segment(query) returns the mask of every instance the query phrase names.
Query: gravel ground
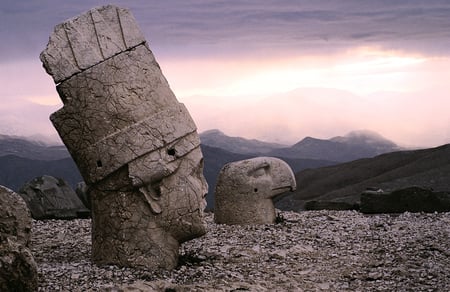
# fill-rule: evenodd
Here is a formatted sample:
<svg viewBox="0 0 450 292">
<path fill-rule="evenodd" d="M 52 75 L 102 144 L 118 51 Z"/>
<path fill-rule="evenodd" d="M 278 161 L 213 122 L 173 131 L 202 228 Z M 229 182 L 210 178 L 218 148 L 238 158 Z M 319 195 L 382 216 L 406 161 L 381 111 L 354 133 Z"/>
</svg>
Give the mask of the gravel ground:
<svg viewBox="0 0 450 292">
<path fill-rule="evenodd" d="M 181 249 L 179 266 L 171 272 L 156 272 L 109 266 L 96 266 L 90 262 L 90 219 L 63 221 L 57 220 L 33 221 L 31 248 L 39 268 L 39 291 L 318 291 L 322 290 L 335 291 L 450 291 L 450 213 L 405 213 L 398 215 L 385 214 L 368 216 L 354 211 L 307 211 L 302 213 L 279 212 L 279 223 L 273 225 L 243 226 L 216 225 L 211 214 L 207 214 L 208 234 L 183 244 Z"/>
</svg>

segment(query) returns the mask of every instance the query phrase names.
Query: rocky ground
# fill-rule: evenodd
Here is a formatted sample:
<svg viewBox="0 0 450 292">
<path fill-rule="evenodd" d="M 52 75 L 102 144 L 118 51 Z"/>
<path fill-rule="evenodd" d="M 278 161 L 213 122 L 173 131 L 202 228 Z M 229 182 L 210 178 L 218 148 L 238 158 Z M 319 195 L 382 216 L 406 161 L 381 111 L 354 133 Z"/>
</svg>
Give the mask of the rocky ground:
<svg viewBox="0 0 450 292">
<path fill-rule="evenodd" d="M 231 226 L 214 224 L 212 214 L 207 215 L 208 232 L 205 236 L 186 243 L 182 247 L 179 266 L 174 271 L 155 273 L 111 266 L 95 266 L 90 261 L 90 220 L 49 221 L 33 221 L 32 251 L 39 266 L 40 291 L 317 291 L 321 290 L 338 291 L 450 291 L 450 213 L 405 213 L 398 215 L 366 215 L 353 211 L 308 211 L 303 213 L 279 212 L 279 223 L 272 225 L 248 226 Z"/>
</svg>

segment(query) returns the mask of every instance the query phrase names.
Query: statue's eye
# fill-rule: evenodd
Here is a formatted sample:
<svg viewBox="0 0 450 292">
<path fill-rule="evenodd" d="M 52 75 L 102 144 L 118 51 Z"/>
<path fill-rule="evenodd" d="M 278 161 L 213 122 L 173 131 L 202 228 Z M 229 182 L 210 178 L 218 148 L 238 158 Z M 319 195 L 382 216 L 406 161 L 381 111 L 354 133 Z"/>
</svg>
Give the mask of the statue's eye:
<svg viewBox="0 0 450 292">
<path fill-rule="evenodd" d="M 256 165 L 246 173 L 250 176 L 257 178 L 265 175 L 268 174 L 270 166 L 268 163 L 264 162 L 263 162 Z"/>
<path fill-rule="evenodd" d="M 254 170 L 252 174 L 253 177 L 258 177 L 262 176 L 266 174 L 265 168 L 261 168 Z"/>
</svg>

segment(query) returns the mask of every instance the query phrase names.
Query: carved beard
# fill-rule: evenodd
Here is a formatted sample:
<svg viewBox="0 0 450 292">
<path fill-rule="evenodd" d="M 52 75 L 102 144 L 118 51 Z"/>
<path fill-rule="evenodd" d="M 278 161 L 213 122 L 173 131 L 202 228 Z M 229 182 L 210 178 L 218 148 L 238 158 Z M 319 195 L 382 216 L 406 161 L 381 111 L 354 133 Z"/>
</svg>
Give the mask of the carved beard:
<svg viewBox="0 0 450 292">
<path fill-rule="evenodd" d="M 159 185 L 160 198 L 159 203 L 162 211 L 160 215 L 160 223 L 163 229 L 176 238 L 180 243 L 205 234 L 206 230 L 203 213 L 206 203 L 205 197 L 207 193 L 208 186 L 203 175 L 203 160 L 200 149 L 201 148 L 197 148 L 182 158 L 180 165 L 176 172 L 169 176 L 162 179 Z"/>
</svg>

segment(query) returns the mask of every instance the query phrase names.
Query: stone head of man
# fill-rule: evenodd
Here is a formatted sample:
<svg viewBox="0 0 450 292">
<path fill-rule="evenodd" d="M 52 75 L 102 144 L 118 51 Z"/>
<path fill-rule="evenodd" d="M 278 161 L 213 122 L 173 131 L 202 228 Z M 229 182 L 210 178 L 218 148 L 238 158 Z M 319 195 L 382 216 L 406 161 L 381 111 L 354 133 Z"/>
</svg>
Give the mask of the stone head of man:
<svg viewBox="0 0 450 292">
<path fill-rule="evenodd" d="M 205 197 L 209 188 L 203 175 L 203 157 L 201 152 L 197 133 L 192 133 L 156 151 L 152 152 L 128 164 L 128 176 L 134 189 L 143 196 L 158 225 L 174 237 L 177 241 L 182 242 L 202 235 L 206 232 L 203 215 L 206 204 Z"/>
<path fill-rule="evenodd" d="M 109 5 L 93 9 L 56 26 L 41 57 L 44 67 L 57 84 L 57 90 L 64 104 L 60 110 L 52 114 L 50 118 L 77 165 L 87 185 L 92 202 L 92 258 L 96 263 L 138 267 L 171 269 L 177 265 L 179 243 L 203 235 L 205 231 L 203 215 L 207 185 L 203 175 L 203 160 L 195 124 L 184 105 L 178 102 L 130 12 L 115 6 Z"/>
<path fill-rule="evenodd" d="M 215 192 L 215 201 L 214 214 L 216 223 L 233 224 L 265 224 L 274 223 L 276 218 L 275 209 L 272 200 L 275 196 L 284 192 L 295 190 L 296 186 L 295 176 L 287 163 L 277 158 L 271 157 L 259 157 L 230 163 L 223 167 L 218 176 Z"/>
</svg>

